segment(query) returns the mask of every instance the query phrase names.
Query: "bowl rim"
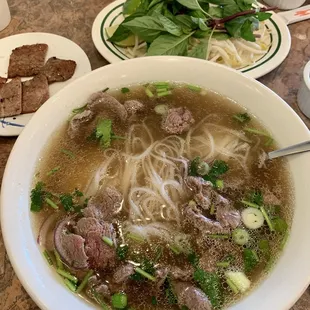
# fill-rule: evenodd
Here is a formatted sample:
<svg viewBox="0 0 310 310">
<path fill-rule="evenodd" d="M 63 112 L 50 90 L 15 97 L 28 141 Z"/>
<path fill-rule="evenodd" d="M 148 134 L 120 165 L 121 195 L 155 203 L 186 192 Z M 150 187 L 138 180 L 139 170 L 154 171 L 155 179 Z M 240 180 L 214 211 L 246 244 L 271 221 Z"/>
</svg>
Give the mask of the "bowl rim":
<svg viewBox="0 0 310 310">
<path fill-rule="evenodd" d="M 24 277 L 24 273 L 23 266 L 19 264 L 20 260 L 15 254 L 10 244 L 11 238 L 8 225 L 5 221 L 8 216 L 7 195 L 8 188 L 10 185 L 10 173 L 13 168 L 14 170 L 14 163 L 20 155 L 16 152 L 31 136 L 33 128 L 43 114 L 51 108 L 52 103 L 59 100 L 64 92 L 64 94 L 71 89 L 74 89 L 75 85 L 80 83 L 93 75 L 95 76 L 98 72 L 108 71 L 108 68 L 121 68 L 129 63 L 135 64 L 138 63 L 156 63 L 182 61 L 183 63 L 188 62 L 206 66 L 217 67 L 219 71 L 229 71 L 239 79 L 245 81 L 249 84 L 258 88 L 271 98 L 281 103 L 285 109 L 289 110 L 296 123 L 304 133 L 305 137 L 310 138 L 310 134 L 306 126 L 293 109 L 284 102 L 278 95 L 261 83 L 234 70 L 214 63 L 206 62 L 203 60 L 189 58 L 185 57 L 167 56 L 156 56 L 152 57 L 128 60 L 114 64 L 111 64 L 97 69 L 77 79 L 57 93 L 54 97 L 50 98 L 46 104 L 41 107 L 19 137 L 13 147 L 6 166 L 3 178 L 0 203 L 1 207 L 1 223 L 4 242 L 11 263 L 17 275 L 25 289 L 35 302 L 43 309 L 48 309 L 43 301 L 33 288 L 29 280 Z M 303 289 L 305 290 L 310 282 L 310 274 L 308 277 L 304 276 Z M 304 292 L 300 288 L 300 295 L 298 296 L 294 295 L 291 299 L 291 307 L 297 299 Z M 44 145 L 41 145 L 41 152 Z M 46 114 L 43 118 L 47 118 Z M 306 157 L 310 158 L 310 154 Z M 251 296 L 254 292 L 252 290 Z"/>
</svg>

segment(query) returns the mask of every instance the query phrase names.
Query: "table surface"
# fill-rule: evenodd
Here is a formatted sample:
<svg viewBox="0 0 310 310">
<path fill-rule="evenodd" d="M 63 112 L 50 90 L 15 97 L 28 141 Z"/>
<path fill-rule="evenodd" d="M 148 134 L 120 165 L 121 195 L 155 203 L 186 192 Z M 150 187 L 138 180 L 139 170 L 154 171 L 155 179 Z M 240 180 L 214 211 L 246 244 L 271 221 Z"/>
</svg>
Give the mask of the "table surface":
<svg viewBox="0 0 310 310">
<path fill-rule="evenodd" d="M 83 48 L 89 58 L 93 69 L 106 65 L 108 63 L 96 50 L 91 38 L 91 30 L 92 24 L 97 14 L 111 1 L 106 0 L 8 0 L 9 5 L 11 10 L 12 20 L 9 26 L 0 33 L 0 39 L 15 34 L 29 32 L 48 32 L 57 34 L 68 38 L 72 40 Z M 310 129 L 310 120 L 305 117 L 300 111 L 297 105 L 296 98 L 297 92 L 301 82 L 303 68 L 310 58 L 310 20 L 288 26 L 292 36 L 292 48 L 288 57 L 279 67 L 260 79 L 261 82 L 281 96 L 301 117 Z M 0 309 L 5 310 L 37 310 L 39 309 L 26 292 L 16 276 L 8 259 L 0 231 Z M 10 153 L 16 139 L 0 137 L 0 184 L 1 184 L 5 166 Z M 310 287 L 307 290 L 291 310 L 303 310 L 310 309 Z M 306 3 L 310 4 L 310 0 Z"/>
</svg>

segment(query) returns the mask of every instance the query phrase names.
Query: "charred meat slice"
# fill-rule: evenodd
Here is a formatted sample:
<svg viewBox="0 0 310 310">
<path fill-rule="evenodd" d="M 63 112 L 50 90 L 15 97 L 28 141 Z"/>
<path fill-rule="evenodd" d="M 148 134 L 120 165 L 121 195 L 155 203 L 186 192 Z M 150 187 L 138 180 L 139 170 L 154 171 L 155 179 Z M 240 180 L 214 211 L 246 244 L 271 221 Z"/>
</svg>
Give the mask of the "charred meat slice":
<svg viewBox="0 0 310 310">
<path fill-rule="evenodd" d="M 0 89 L 0 117 L 5 117 L 17 115 L 21 114 L 22 110 L 22 86 L 20 78 L 14 78 L 9 82 L 5 84 L 0 84 L 2 86 Z"/>
<path fill-rule="evenodd" d="M 124 102 L 124 106 L 128 114 L 129 115 L 133 115 L 144 110 L 145 107 L 143 103 L 137 100 L 128 100 Z"/>
<path fill-rule="evenodd" d="M 176 282 L 175 280 L 172 284 L 175 293 L 180 307 L 184 306 L 188 307 L 189 310 L 211 310 L 212 308 L 211 304 L 208 298 L 201 290 L 194 286 L 190 283 L 186 282 Z"/>
<path fill-rule="evenodd" d="M 41 69 L 41 73 L 46 76 L 47 79 L 49 84 L 53 83 L 54 82 L 61 82 L 66 81 L 72 77 L 75 71 L 76 67 L 76 62 L 72 60 L 69 60 L 59 59 L 55 57 L 52 57 L 48 59 L 43 68 Z"/>
<path fill-rule="evenodd" d="M 181 107 L 179 108 L 175 108 L 169 109 L 167 114 L 165 115 L 161 125 L 162 129 L 168 133 L 169 134 L 181 134 L 188 131 L 190 127 L 194 122 L 194 120 L 191 113 L 187 108 Z"/>
<path fill-rule="evenodd" d="M 47 80 L 45 76 L 40 74 L 40 75 L 35 76 L 33 79 L 26 81 L 22 83 L 22 113 L 31 113 L 37 111 L 42 104 L 49 98 L 49 90 Z"/>
<path fill-rule="evenodd" d="M 79 220 L 74 228 L 76 234 L 77 234 L 85 238 L 89 232 L 95 232 L 100 235 L 102 236 L 104 232 L 104 228 L 99 221 L 95 218 L 88 217 L 84 217 Z"/>
<path fill-rule="evenodd" d="M 29 77 L 38 74 L 43 66 L 48 48 L 48 44 L 35 44 L 31 45 L 24 45 L 13 50 L 9 61 L 8 76 L 9 78 L 20 77 Z"/>
</svg>

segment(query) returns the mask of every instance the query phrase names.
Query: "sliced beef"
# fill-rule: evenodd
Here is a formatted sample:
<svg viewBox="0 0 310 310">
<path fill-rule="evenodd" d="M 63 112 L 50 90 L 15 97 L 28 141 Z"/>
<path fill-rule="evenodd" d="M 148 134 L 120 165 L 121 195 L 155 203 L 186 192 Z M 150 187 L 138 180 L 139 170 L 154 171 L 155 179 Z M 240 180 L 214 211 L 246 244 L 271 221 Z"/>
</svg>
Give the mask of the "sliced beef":
<svg viewBox="0 0 310 310">
<path fill-rule="evenodd" d="M 200 268 L 208 272 L 214 272 L 217 270 L 217 266 L 216 264 L 221 260 L 222 256 L 222 252 L 221 252 L 218 247 L 215 252 L 214 250 L 211 254 L 207 249 L 201 257 L 199 261 L 199 264 Z"/>
<path fill-rule="evenodd" d="M 31 79 L 22 83 L 22 113 L 31 113 L 37 111 L 42 104 L 49 98 L 49 91 L 47 79 L 44 75 L 40 74 Z"/>
<path fill-rule="evenodd" d="M 219 222 L 210 219 L 201 214 L 198 209 L 194 208 L 189 205 L 185 207 L 184 211 L 184 215 L 187 221 L 202 232 L 204 234 L 208 233 L 211 234 L 222 234 L 229 233 L 230 231 L 229 227 L 225 227 Z"/>
<path fill-rule="evenodd" d="M 9 78 L 20 77 L 29 77 L 38 74 L 43 66 L 48 48 L 48 44 L 35 44 L 31 45 L 24 45 L 13 50 L 9 61 L 8 76 Z"/>
<path fill-rule="evenodd" d="M 96 218 L 99 220 L 110 221 L 120 208 L 123 200 L 123 196 L 121 194 L 116 188 L 112 187 L 107 187 L 99 190 L 89 201 L 87 207 L 83 209 L 83 213 L 85 217 L 91 217 Z"/>
<path fill-rule="evenodd" d="M 75 115 L 70 121 L 68 129 L 68 133 L 69 137 L 74 138 L 79 132 L 81 125 L 85 124 L 93 120 L 94 116 L 94 114 L 93 112 L 89 110 L 85 110 L 85 111 Z"/>
<path fill-rule="evenodd" d="M 103 111 L 107 113 L 112 117 L 115 116 L 121 121 L 126 121 L 128 115 L 126 110 L 124 106 L 115 98 L 109 94 L 105 92 L 97 92 L 91 96 L 88 102 L 88 107 L 91 111 L 98 112 Z"/>
<path fill-rule="evenodd" d="M 264 203 L 267 205 L 280 205 L 281 203 L 280 199 L 274 194 L 268 190 L 264 190 L 266 191 L 263 191 Z"/>
<path fill-rule="evenodd" d="M 145 108 L 144 104 L 137 100 L 129 100 L 124 102 L 124 106 L 128 114 L 129 115 L 133 115 L 144 110 Z"/>
<path fill-rule="evenodd" d="M 100 235 L 102 236 L 105 230 L 104 229 L 103 225 L 95 218 L 88 217 L 84 217 L 79 220 L 74 228 L 76 234 L 80 235 L 85 238 L 89 232 L 95 232 Z"/>
<path fill-rule="evenodd" d="M 0 76 L 0 92 L 1 90 L 1 89 L 5 84 L 7 80 L 7 79 Z"/>
<path fill-rule="evenodd" d="M 0 89 L 0 117 L 5 117 L 17 115 L 21 114 L 22 110 L 22 86 L 20 78 L 14 78 L 9 82 L 5 84 L 1 84 L 2 86 Z"/>
<path fill-rule="evenodd" d="M 173 281 L 172 283 L 180 308 L 184 306 L 188 307 L 189 310 L 211 310 L 212 308 L 211 304 L 208 298 L 201 290 L 194 286 L 190 283 L 186 282 L 181 282 Z"/>
<path fill-rule="evenodd" d="M 216 219 L 225 227 L 229 227 L 232 229 L 234 229 L 240 225 L 241 220 L 241 216 L 239 211 L 231 208 L 229 205 L 224 205 L 226 206 L 221 206 L 217 207 L 216 214 Z"/>
<path fill-rule="evenodd" d="M 100 279 L 99 280 L 95 274 L 94 276 L 90 277 L 88 281 L 87 288 L 86 293 L 87 291 L 88 296 L 92 298 L 94 297 L 93 291 L 95 291 L 102 299 L 106 299 L 110 298 L 111 294 L 109 287 L 107 284 L 108 283 L 103 283 Z"/>
<path fill-rule="evenodd" d="M 98 269 L 103 269 L 115 266 L 116 262 L 116 257 L 115 248 L 108 245 L 102 240 L 102 236 L 96 232 L 93 231 L 88 233 L 85 239 L 85 252 L 89 259 L 89 264 L 91 268 Z M 104 235 L 112 239 L 114 238 L 111 231 L 107 231 Z"/>
<path fill-rule="evenodd" d="M 191 125 L 194 123 L 194 120 L 191 113 L 187 108 L 181 107 L 179 108 L 175 108 L 169 109 L 167 114 L 164 117 L 161 125 L 162 129 L 168 133 L 169 134 L 181 134 L 189 130 Z"/>
<path fill-rule="evenodd" d="M 129 277 L 135 273 L 134 267 L 132 264 L 128 263 L 127 264 L 121 265 L 116 271 L 113 275 L 113 281 L 118 284 L 123 283 L 125 283 L 129 278 Z"/>
<path fill-rule="evenodd" d="M 69 231 L 69 227 L 73 225 L 72 218 L 67 218 L 59 222 L 55 230 L 54 237 L 54 241 L 55 247 L 57 251 L 65 263 L 69 266 L 76 269 L 86 269 L 88 266 L 88 258 L 85 252 L 84 245 L 85 247 L 85 239 L 78 235 L 74 234 Z"/>
<path fill-rule="evenodd" d="M 53 83 L 54 82 L 62 82 L 67 80 L 71 78 L 73 75 L 75 71 L 76 67 L 76 62 L 72 60 L 69 60 L 59 59 L 55 57 L 52 57 L 48 59 L 43 68 L 41 69 L 41 73 L 45 75 L 47 79 L 49 84 Z"/>
</svg>

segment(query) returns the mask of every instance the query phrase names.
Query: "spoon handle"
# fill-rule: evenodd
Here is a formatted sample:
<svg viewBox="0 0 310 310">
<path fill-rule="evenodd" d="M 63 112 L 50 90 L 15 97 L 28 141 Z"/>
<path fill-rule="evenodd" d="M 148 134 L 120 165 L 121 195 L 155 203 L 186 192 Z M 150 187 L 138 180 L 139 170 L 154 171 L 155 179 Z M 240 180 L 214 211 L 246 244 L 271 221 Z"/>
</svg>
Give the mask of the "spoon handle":
<svg viewBox="0 0 310 310">
<path fill-rule="evenodd" d="M 310 141 L 308 141 L 298 144 L 285 148 L 268 153 L 268 158 L 271 159 L 272 159 L 289 155 L 310 151 Z"/>
</svg>

